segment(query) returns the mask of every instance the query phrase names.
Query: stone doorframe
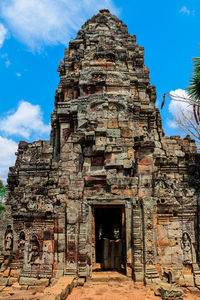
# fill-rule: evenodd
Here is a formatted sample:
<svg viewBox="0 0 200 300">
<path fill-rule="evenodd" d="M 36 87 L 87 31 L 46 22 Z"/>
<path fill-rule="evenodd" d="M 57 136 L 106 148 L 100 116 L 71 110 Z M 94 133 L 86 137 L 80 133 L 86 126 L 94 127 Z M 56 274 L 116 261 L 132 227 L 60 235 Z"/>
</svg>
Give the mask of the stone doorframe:
<svg viewBox="0 0 200 300">
<path fill-rule="evenodd" d="M 88 203 L 90 207 L 92 219 L 91 217 L 91 225 L 92 245 L 92 266 L 95 262 L 95 226 L 94 213 L 94 209 L 97 207 L 107 207 L 105 208 L 111 207 L 109 208 L 121 207 L 122 209 L 122 214 L 124 214 L 125 231 L 125 235 L 126 245 L 125 244 L 126 253 L 125 262 L 126 274 L 128 277 L 132 277 L 132 267 L 131 269 L 132 263 L 132 206 L 130 202 L 120 201 L 97 201 L 93 201 L 89 200 Z"/>
</svg>

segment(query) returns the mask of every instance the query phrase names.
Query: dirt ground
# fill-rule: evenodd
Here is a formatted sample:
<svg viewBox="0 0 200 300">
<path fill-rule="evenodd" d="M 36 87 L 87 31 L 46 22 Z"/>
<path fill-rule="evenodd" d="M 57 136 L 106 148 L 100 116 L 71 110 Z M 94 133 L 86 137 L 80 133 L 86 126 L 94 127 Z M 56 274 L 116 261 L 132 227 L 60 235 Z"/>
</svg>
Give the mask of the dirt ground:
<svg viewBox="0 0 200 300">
<path fill-rule="evenodd" d="M 136 284 L 129 282 L 111 282 L 98 284 L 90 282 L 86 283 L 84 287 L 78 287 L 74 288 L 71 294 L 67 298 L 67 300 L 157 300 L 162 299 L 158 296 L 155 296 L 153 290 L 147 287 L 145 287 L 141 284 Z M 200 291 L 190 291 L 184 290 L 185 297 L 184 295 L 184 300 L 200 300 Z"/>
<path fill-rule="evenodd" d="M 136 283 L 124 275 L 116 272 L 94 272 L 91 280 L 89 280 L 82 286 L 74 287 L 71 293 L 67 298 L 67 300 L 158 300 L 162 298 L 158 296 L 155 296 L 153 287 L 144 286 L 142 283 Z M 35 287 L 34 289 L 22 290 L 18 290 L 12 287 L 0 287 L 0 300 L 38 300 L 43 299 L 44 293 L 44 288 L 40 287 Z M 200 291 L 196 288 L 183 288 L 184 294 L 184 300 L 200 300 Z M 45 300 L 50 300 L 55 298 L 48 294 Z"/>
<path fill-rule="evenodd" d="M 112 282 L 98 284 L 96 283 L 91 283 L 93 282 L 86 283 L 84 287 L 78 287 L 74 289 L 73 288 L 72 294 L 68 296 L 67 300 L 138 300 L 142 299 L 147 300 L 159 300 L 159 297 L 154 296 L 154 292 L 147 288 L 143 288 L 142 285 L 134 285 L 130 282 L 114 282 L 110 281 Z"/>
<path fill-rule="evenodd" d="M 67 300 L 158 300 L 162 298 L 154 295 L 154 288 L 152 288 L 145 286 L 141 283 L 135 283 L 130 279 L 123 275 L 116 272 L 109 273 L 109 272 L 93 273 L 93 277 L 92 281 L 87 281 L 83 287 L 77 287 L 73 289 L 71 294 L 67 298 Z M 200 300 L 200 290 L 193 288 L 184 289 L 184 300 Z"/>
</svg>

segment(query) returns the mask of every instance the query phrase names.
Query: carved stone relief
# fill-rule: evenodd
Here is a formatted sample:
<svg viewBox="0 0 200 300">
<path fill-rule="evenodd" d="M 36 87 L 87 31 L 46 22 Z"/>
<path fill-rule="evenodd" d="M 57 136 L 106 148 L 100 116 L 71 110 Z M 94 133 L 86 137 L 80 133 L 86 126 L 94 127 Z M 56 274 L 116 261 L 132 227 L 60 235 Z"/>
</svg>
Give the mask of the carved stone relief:
<svg viewBox="0 0 200 300">
<path fill-rule="evenodd" d="M 7 229 L 5 233 L 5 250 L 8 251 L 12 251 L 13 247 L 13 232 L 10 224 L 9 226 L 8 224 Z"/>
</svg>

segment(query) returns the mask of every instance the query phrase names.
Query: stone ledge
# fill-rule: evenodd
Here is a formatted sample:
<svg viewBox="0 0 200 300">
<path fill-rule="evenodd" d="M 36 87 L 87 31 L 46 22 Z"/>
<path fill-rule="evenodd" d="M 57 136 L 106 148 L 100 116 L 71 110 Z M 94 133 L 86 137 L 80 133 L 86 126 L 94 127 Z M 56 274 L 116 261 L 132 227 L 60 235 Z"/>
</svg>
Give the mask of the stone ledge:
<svg viewBox="0 0 200 300">
<path fill-rule="evenodd" d="M 55 285 L 50 287 L 48 287 L 44 290 L 44 294 L 41 298 L 40 296 L 40 300 L 64 300 L 70 294 L 72 289 L 74 286 L 74 277 L 66 276 L 68 277 L 63 277 L 59 278 Z"/>
<path fill-rule="evenodd" d="M 42 286 L 47 287 L 49 284 L 49 279 L 40 279 L 34 278 L 24 277 L 20 277 L 19 284 L 21 285 L 36 286 Z"/>
</svg>

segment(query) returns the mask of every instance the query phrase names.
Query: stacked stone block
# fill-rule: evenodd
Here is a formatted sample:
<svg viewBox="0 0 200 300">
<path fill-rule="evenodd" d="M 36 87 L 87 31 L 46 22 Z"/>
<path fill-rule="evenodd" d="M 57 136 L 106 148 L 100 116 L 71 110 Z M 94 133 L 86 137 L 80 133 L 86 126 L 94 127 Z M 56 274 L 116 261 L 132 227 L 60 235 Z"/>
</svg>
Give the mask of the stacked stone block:
<svg viewBox="0 0 200 300">
<path fill-rule="evenodd" d="M 95 207 L 120 207 L 124 209 L 125 227 L 125 268 L 126 274 L 136 280 L 151 283 L 166 279 L 181 284 L 197 285 L 198 279 L 199 243 L 199 158 L 194 141 L 187 137 L 183 139 L 177 136 L 165 137 L 159 111 L 155 106 L 156 96 L 155 86 L 150 85 L 149 69 L 144 65 L 144 49 L 136 44 L 136 37 L 129 34 L 126 25 L 107 10 L 103 10 L 86 22 L 65 51 L 64 59 L 59 66 L 60 81 L 55 96 L 55 107 L 51 117 L 51 132 L 50 141 L 40 141 L 32 143 L 20 142 L 16 163 L 10 170 L 8 181 L 8 198 L 7 203 L 11 208 L 11 216 L 13 235 L 13 245 L 10 250 L 16 263 L 19 256 L 19 243 L 24 244 L 21 250 L 20 264 L 14 264 L 16 268 L 21 268 L 21 277 L 50 277 L 68 275 L 83 277 L 92 276 L 92 268 L 96 263 L 95 242 Z M 24 231 L 24 242 L 19 236 Z M 194 283 L 193 272 L 196 278 Z"/>
</svg>

